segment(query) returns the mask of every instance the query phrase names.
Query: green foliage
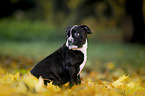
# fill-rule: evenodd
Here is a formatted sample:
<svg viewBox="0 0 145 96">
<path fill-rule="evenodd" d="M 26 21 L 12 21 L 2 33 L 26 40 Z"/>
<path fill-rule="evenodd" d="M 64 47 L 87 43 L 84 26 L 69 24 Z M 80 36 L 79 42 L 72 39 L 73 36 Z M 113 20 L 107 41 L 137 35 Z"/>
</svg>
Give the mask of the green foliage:
<svg viewBox="0 0 145 96">
<path fill-rule="evenodd" d="M 9 19 L 7 20 L 3 19 L 5 20 L 0 20 L 0 40 L 4 40 L 9 41 L 9 40 L 16 41 L 39 41 L 43 40 L 47 41 L 50 40 L 54 40 L 55 38 L 59 38 L 61 39 L 65 37 L 63 36 L 65 33 L 65 29 L 63 30 L 64 32 L 62 33 L 63 32 L 58 28 L 53 26 L 47 23 L 38 22 L 34 22 L 26 20 L 20 21 L 11 20 Z M 58 33 L 55 33 L 56 32 Z"/>
<path fill-rule="evenodd" d="M 143 45 L 137 45 L 114 43 L 107 43 L 95 42 L 91 42 L 89 39 L 88 41 L 88 58 L 86 66 L 90 69 L 90 68 L 99 71 L 105 70 L 104 67 L 105 65 L 106 67 L 106 63 L 110 62 L 114 62 L 116 66 L 120 67 L 124 67 L 125 70 L 127 70 L 130 66 L 136 68 L 144 68 L 145 60 L 144 61 L 145 55 L 145 46 Z M 37 62 L 38 61 L 42 59 L 56 50 L 63 44 L 63 41 L 53 41 L 49 42 L 0 42 L 1 47 L 0 48 L 0 54 L 3 56 L 11 56 L 15 57 L 22 56 L 33 58 L 35 58 Z M 94 66 L 93 68 L 91 67 Z M 88 70 L 87 68 L 86 70 Z"/>
<path fill-rule="evenodd" d="M 137 68 L 144 68 L 145 60 L 144 61 L 145 55 L 145 46 L 143 45 L 135 44 L 131 44 L 115 43 L 99 43 L 101 42 L 91 43 L 89 41 L 88 48 L 89 46 L 88 50 L 88 54 L 89 62 L 87 63 L 91 63 L 93 66 L 93 64 L 97 64 L 97 66 L 93 68 L 97 70 L 102 70 L 108 61 L 109 62 L 114 62 L 116 66 L 121 67 L 122 65 L 127 72 L 128 68 L 132 67 Z"/>
<path fill-rule="evenodd" d="M 64 1 L 58 0 L 26 0 L 25 2 L 20 0 L 9 0 L 7 1 L 11 2 L 11 6 L 13 7 L 14 11 L 12 15 L 12 17 L 18 20 L 30 19 L 31 20 L 43 20 L 47 21 L 52 24 L 64 26 L 72 24 L 72 25 L 77 24 L 81 24 L 85 19 L 85 21 L 89 21 L 88 18 L 92 17 L 94 21 L 98 24 L 102 26 L 119 26 L 121 25 L 123 20 L 122 16 L 124 16 L 124 4 L 125 0 L 62 0 Z M 7 11 L 9 14 L 12 11 Z M 5 2 L 4 4 L 6 5 L 7 3 Z M 5 10 L 2 7 L 3 11 Z M 93 25 L 94 24 L 90 25 L 93 26 Z M 23 10 L 26 9 L 28 10 Z"/>
<path fill-rule="evenodd" d="M 34 10 L 37 11 L 33 14 L 38 14 L 38 15 L 35 15 L 32 17 L 36 17 L 46 20 L 50 21 L 51 23 L 55 23 L 56 25 L 61 24 L 63 24 L 62 25 L 83 23 L 84 19 L 86 21 L 88 21 L 88 18 L 92 17 L 96 23 L 102 26 L 120 26 L 122 23 L 123 18 L 122 17 L 124 14 L 124 0 L 117 0 L 119 1 L 113 0 L 98 0 L 94 1 L 88 0 L 62 0 L 64 1 L 56 0 L 43 0 L 39 1 L 36 1 L 39 6 L 41 6 L 41 10 L 43 11 L 38 10 Z"/>
<path fill-rule="evenodd" d="M 4 19 L 0 19 L 0 40 L 3 41 L 19 41 L 17 42 L 24 41 L 55 41 L 57 37 L 58 42 L 59 41 L 64 41 L 65 39 L 65 28 L 70 25 L 62 26 L 57 27 L 57 26 L 51 24 L 46 21 L 32 21 L 25 19 L 27 20 L 20 20 Z M 122 30 L 120 28 L 110 27 L 105 27 L 107 28 L 101 27 L 94 22 L 93 18 L 91 18 L 86 21 L 82 24 L 85 24 L 90 27 L 90 28 L 93 32 L 93 34 L 89 35 L 89 40 L 96 42 L 96 40 L 118 41 L 122 40 Z M 93 23 L 93 26 L 89 26 L 92 25 Z"/>
</svg>

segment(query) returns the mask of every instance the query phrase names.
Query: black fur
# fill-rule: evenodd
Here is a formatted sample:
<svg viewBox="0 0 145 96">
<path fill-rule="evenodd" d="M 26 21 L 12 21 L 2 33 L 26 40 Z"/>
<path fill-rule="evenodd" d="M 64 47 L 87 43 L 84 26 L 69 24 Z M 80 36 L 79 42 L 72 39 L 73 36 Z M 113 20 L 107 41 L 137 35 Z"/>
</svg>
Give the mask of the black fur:
<svg viewBox="0 0 145 96">
<path fill-rule="evenodd" d="M 87 36 L 87 34 L 91 34 L 93 32 L 85 25 L 77 25 L 77 27 L 74 27 L 72 31 L 71 28 L 74 26 L 70 26 L 66 28 L 66 38 L 67 40 L 70 36 L 70 30 L 72 34 L 72 36 L 74 40 L 73 42 L 68 42 L 72 45 L 77 45 L 79 49 L 80 48 L 84 45 L 82 44 L 85 44 Z M 79 36 L 75 36 L 75 33 L 79 33 L 80 35 Z"/>
<path fill-rule="evenodd" d="M 41 75 L 44 80 L 45 85 L 51 81 L 52 81 L 54 85 L 57 85 L 61 87 L 64 84 L 68 82 L 70 83 L 70 88 L 75 84 L 73 83 L 80 84 L 81 84 L 80 75 L 78 75 L 78 74 L 80 70 L 80 65 L 83 63 L 84 59 L 84 53 L 83 53 L 80 51 L 67 48 L 73 45 L 77 46 L 78 48 L 82 48 L 82 46 L 86 43 L 87 35 L 88 34 L 92 34 L 92 31 L 85 25 L 75 25 L 74 27 L 72 26 L 66 28 L 66 37 L 67 45 L 66 43 L 61 47 L 53 53 L 41 61 L 36 65 L 35 64 L 34 68 L 29 72 L 38 78 L 39 78 Z M 69 40 L 69 37 L 73 38 L 71 39 L 73 40 Z M 70 35 L 71 33 L 71 37 Z"/>
<path fill-rule="evenodd" d="M 32 74 L 38 78 L 40 77 L 38 76 L 42 76 L 42 78 L 46 79 L 50 79 L 48 80 L 44 80 L 45 85 L 46 84 L 50 82 L 49 80 L 53 81 L 53 84 L 56 85 L 60 86 L 60 87 L 64 84 L 68 82 L 70 82 L 70 87 L 72 87 L 74 83 L 79 84 L 81 83 L 80 76 L 80 75 L 77 76 L 78 71 L 79 73 L 79 67 L 82 62 L 83 62 L 84 58 L 83 53 L 81 51 L 73 50 L 69 50 L 65 45 L 65 43 L 63 46 L 53 53 L 41 61 L 30 71 L 31 73 Z"/>
</svg>

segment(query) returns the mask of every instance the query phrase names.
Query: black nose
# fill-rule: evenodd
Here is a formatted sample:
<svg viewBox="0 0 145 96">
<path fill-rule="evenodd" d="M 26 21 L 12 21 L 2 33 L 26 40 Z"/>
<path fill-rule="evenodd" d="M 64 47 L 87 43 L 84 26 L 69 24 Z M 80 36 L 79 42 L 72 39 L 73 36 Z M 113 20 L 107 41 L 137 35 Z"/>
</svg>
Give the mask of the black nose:
<svg viewBox="0 0 145 96">
<path fill-rule="evenodd" d="M 71 46 L 72 40 L 73 39 L 70 39 L 69 38 L 68 42 Z"/>
<path fill-rule="evenodd" d="M 68 42 L 72 42 L 74 40 L 72 38 L 68 38 Z"/>
</svg>

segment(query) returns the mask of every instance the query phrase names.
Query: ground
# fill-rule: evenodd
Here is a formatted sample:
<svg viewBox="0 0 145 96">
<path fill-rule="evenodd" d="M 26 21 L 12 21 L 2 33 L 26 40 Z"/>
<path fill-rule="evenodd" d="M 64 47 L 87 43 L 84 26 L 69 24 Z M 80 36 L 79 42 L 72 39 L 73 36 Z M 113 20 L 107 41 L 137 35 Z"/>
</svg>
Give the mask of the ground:
<svg viewBox="0 0 145 96">
<path fill-rule="evenodd" d="M 32 76 L 29 72 L 34 65 L 62 45 L 62 41 L 56 42 L 4 42 L 0 42 L 1 47 L 0 48 L 0 87 L 1 85 L 0 91 L 0 95 L 42 95 L 42 96 L 49 95 L 67 95 L 75 96 L 79 95 L 90 96 L 96 95 L 105 96 L 103 95 L 110 96 L 119 96 L 124 95 L 135 96 L 133 95 L 141 96 L 145 96 L 145 70 L 144 72 L 145 64 L 145 45 L 133 44 L 114 43 L 94 42 L 88 42 L 88 59 L 86 65 L 81 73 L 82 85 L 74 85 L 70 90 L 67 83 L 61 88 L 55 86 L 50 83 L 47 86 L 43 85 L 43 80 L 41 77 L 38 79 Z"/>
</svg>

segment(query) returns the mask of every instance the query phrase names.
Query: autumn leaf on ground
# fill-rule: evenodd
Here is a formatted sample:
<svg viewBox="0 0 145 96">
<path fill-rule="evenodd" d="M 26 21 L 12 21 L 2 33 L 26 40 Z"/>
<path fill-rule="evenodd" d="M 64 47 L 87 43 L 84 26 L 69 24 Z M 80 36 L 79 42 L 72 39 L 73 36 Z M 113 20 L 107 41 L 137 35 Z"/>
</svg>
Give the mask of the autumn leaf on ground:
<svg viewBox="0 0 145 96">
<path fill-rule="evenodd" d="M 130 84 L 129 82 L 125 88 L 125 93 L 128 94 L 132 94 L 138 91 L 143 91 L 145 89 L 138 84 L 133 82 L 130 82 Z"/>
<path fill-rule="evenodd" d="M 5 71 L 4 69 L 0 67 L 0 77 L 6 73 L 6 69 Z"/>
<path fill-rule="evenodd" d="M 60 90 L 60 88 L 59 87 L 52 84 L 52 82 L 48 83 L 47 84 L 47 89 L 53 93 L 54 92 L 59 92 Z"/>
<path fill-rule="evenodd" d="M 24 77 L 24 82 L 27 87 L 27 89 L 33 92 L 42 92 L 46 91 L 46 89 L 44 85 L 42 77 L 40 75 L 39 79 L 38 79 L 32 75 L 31 76 L 30 72 L 27 72 L 30 74 L 26 74 Z"/>
<path fill-rule="evenodd" d="M 121 82 L 127 78 L 129 77 L 124 75 L 122 76 L 117 80 L 112 83 L 112 85 L 116 88 L 117 88 L 122 85 L 124 84 Z"/>
<path fill-rule="evenodd" d="M 104 73 L 91 72 L 91 73 L 86 75 L 86 77 L 83 77 L 81 85 L 74 85 L 70 90 L 69 85 L 69 83 L 64 84 L 61 88 L 57 86 L 53 85 L 53 82 L 51 82 L 46 85 L 44 85 L 44 82 L 42 77 L 37 78 L 30 74 L 30 72 L 27 72 L 27 74 L 21 74 L 21 76 L 19 72 L 14 74 L 7 73 L 3 74 L 0 78 L 0 96 L 9 96 L 13 95 L 18 96 L 54 96 L 52 95 L 59 96 L 120 96 L 124 95 L 131 96 L 137 94 L 139 94 L 139 96 L 144 96 L 145 92 L 145 88 L 141 85 L 143 81 L 142 80 L 141 81 L 142 77 L 137 75 L 130 80 L 130 77 L 124 75 L 120 77 L 115 81 L 111 83 L 110 82 L 110 81 L 104 79 L 109 75 L 107 75 Z M 113 77 L 114 75 L 110 73 L 110 77 L 111 75 Z"/>
<path fill-rule="evenodd" d="M 107 62 L 106 68 L 110 70 L 113 70 L 115 68 L 115 64 L 113 62 L 109 62 L 108 64 Z"/>
<path fill-rule="evenodd" d="M 127 95 L 128 94 L 134 94 L 135 92 L 142 91 L 145 89 L 138 84 L 133 82 L 129 82 L 128 84 L 122 82 L 127 78 L 129 77 L 124 75 L 122 76 L 117 80 L 111 84 L 113 87 L 118 88 L 119 91 L 122 92 Z"/>
</svg>

